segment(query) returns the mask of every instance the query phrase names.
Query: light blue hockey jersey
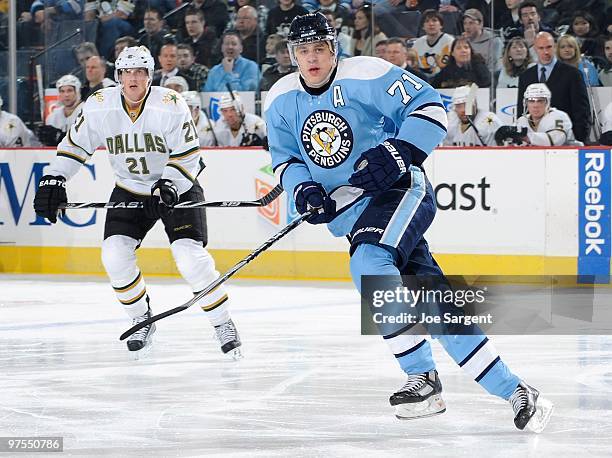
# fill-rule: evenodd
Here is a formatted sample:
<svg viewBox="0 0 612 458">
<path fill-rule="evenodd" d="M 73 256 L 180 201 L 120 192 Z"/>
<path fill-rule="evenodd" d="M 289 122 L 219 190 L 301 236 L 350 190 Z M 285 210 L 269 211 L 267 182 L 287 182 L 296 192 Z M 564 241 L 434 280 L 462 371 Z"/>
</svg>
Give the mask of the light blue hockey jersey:
<svg viewBox="0 0 612 458">
<path fill-rule="evenodd" d="M 351 186 L 348 181 L 354 170 L 355 163 L 364 151 L 379 144 L 388 138 L 393 137 L 406 141 L 428 156 L 446 135 L 447 117 L 438 92 L 421 79 L 379 58 L 363 56 L 340 60 L 333 83 L 320 95 L 312 95 L 304 90 L 297 72 L 282 78 L 272 87 L 266 98 L 264 108 L 273 167 L 287 193 L 292 196 L 295 187 L 302 182 L 311 180 L 321 183 L 337 204 L 338 216 L 327 226 L 333 235 L 340 236 L 348 234 L 371 198 L 362 196 L 363 190 Z"/>
</svg>

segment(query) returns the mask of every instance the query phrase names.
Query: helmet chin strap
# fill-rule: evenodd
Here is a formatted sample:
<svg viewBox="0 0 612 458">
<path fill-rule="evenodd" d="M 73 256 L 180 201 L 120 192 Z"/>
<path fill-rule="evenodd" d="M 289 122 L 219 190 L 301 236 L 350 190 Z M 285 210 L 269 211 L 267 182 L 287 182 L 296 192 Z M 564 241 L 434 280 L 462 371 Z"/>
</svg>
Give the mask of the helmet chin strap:
<svg viewBox="0 0 612 458">
<path fill-rule="evenodd" d="M 152 83 L 152 79 L 150 78 L 149 78 L 147 83 L 147 87 L 145 91 L 144 95 L 140 100 L 136 101 L 134 101 L 127 96 L 124 90 L 124 87 L 123 82 L 120 81 L 120 83 L 121 93 L 126 100 L 130 103 L 136 105 L 140 103 L 145 99 L 150 88 Z"/>
</svg>

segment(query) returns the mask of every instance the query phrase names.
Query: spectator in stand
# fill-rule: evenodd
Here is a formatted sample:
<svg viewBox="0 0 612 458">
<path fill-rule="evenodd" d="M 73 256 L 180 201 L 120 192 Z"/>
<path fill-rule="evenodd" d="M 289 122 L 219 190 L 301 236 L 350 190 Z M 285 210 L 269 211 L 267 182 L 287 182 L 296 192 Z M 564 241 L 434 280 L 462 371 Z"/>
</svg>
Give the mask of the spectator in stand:
<svg viewBox="0 0 612 458">
<path fill-rule="evenodd" d="M 164 86 L 167 79 L 178 74 L 179 70 L 177 66 L 177 44 L 169 43 L 162 46 L 159 56 L 159 60 L 161 68 L 155 71 L 153 76 L 152 83 L 153 86 Z"/>
<path fill-rule="evenodd" d="M 230 83 L 233 91 L 255 91 L 259 85 L 260 73 L 257 64 L 253 61 L 242 57 L 242 45 L 240 34 L 236 31 L 228 31 L 223 34 L 221 49 L 223 56 L 221 63 L 213 67 L 210 71 L 203 90 L 207 92 L 222 92 L 227 91 L 226 83 Z"/>
<path fill-rule="evenodd" d="M 86 81 L 86 63 L 89 58 L 93 56 L 98 56 L 100 55 L 97 48 L 94 43 L 90 42 L 83 42 L 77 46 L 74 50 L 75 55 L 80 67 L 76 69 L 72 70 L 71 74 L 79 77 L 82 81 Z M 106 69 L 106 77 L 114 76 L 114 67 L 107 62 Z"/>
<path fill-rule="evenodd" d="M 599 78 L 602 85 L 608 87 L 612 86 L 612 36 L 606 39 L 603 45 L 605 58 L 605 62 L 600 66 L 602 67 L 599 73 Z"/>
<path fill-rule="evenodd" d="M 386 60 L 386 55 L 388 40 L 381 40 L 376 44 L 375 49 L 375 57 L 381 58 Z"/>
<path fill-rule="evenodd" d="M 491 82 L 491 77 L 490 72 L 485 63 L 483 58 L 478 54 L 474 53 L 470 43 L 468 39 L 464 37 L 458 37 L 453 42 L 451 46 L 451 55 L 447 64 L 431 81 L 432 86 L 436 88 L 453 88 L 473 83 L 482 88 L 490 87 Z"/>
<path fill-rule="evenodd" d="M 94 20 L 98 17 L 97 43 L 97 47 L 101 55 L 109 59 L 113 58 L 115 41 L 122 36 L 130 36 L 134 34 L 134 30 L 128 19 L 134 9 L 134 4 L 126 0 L 119 0 L 113 9 L 110 2 L 106 2 L 91 1 L 85 4 L 85 16 L 86 20 Z"/>
<path fill-rule="evenodd" d="M 583 77 L 586 85 L 592 87 L 601 86 L 595 66 L 587 59 L 581 55 L 580 49 L 576 40 L 572 35 L 565 35 L 560 37 L 557 43 L 557 47 L 556 56 L 559 61 L 572 66 L 578 69 Z"/>
<path fill-rule="evenodd" d="M 2 110 L 3 100 L 0 96 L 0 147 L 4 148 L 11 147 L 40 146 L 40 144 L 31 130 L 27 128 L 23 121 L 17 116 L 11 113 Z"/>
<path fill-rule="evenodd" d="M 181 76 L 174 76 L 166 79 L 164 86 L 165 87 L 179 93 L 187 92 L 189 88 L 186 79 Z"/>
<path fill-rule="evenodd" d="M 75 48 L 75 55 L 78 62 L 80 66 L 84 69 L 87 61 L 91 56 L 98 56 L 99 54 L 98 50 L 94 43 L 90 42 L 84 42 L 80 44 Z"/>
<path fill-rule="evenodd" d="M 269 11 L 266 23 L 266 35 L 279 34 L 285 37 L 287 36 L 289 28 L 291 22 L 296 16 L 308 13 L 308 10 L 302 6 L 295 3 L 295 0 L 277 0 L 278 5 Z"/>
<path fill-rule="evenodd" d="M 223 33 L 229 21 L 229 14 L 227 4 L 222 0 L 192 0 L 191 4 L 189 8 L 194 8 L 202 11 L 209 27 L 214 31 L 217 37 L 220 37 Z M 184 20 L 184 10 L 176 14 L 176 22 L 179 26 L 179 35 L 183 36 L 187 36 Z"/>
<path fill-rule="evenodd" d="M 276 34 L 267 35 L 265 48 L 266 52 L 266 56 L 261 64 L 261 70 L 264 74 L 266 70 L 271 67 L 277 63 L 276 56 L 276 47 L 277 43 L 283 40 L 283 36 Z"/>
<path fill-rule="evenodd" d="M 327 11 L 332 11 L 336 13 L 338 18 L 342 19 L 343 25 L 349 25 L 351 17 L 351 12 L 353 9 L 357 10 L 362 7 L 364 2 L 358 6 L 352 8 L 350 0 L 303 0 L 301 5 L 310 12 L 319 11 L 323 13 Z"/>
<path fill-rule="evenodd" d="M 135 30 L 138 30 L 142 28 L 145 16 L 147 10 L 154 10 L 159 11 L 159 18 L 162 19 L 165 14 L 176 8 L 178 4 L 177 0 L 135 0 L 135 9 L 133 13 L 130 17 L 130 21 Z M 168 19 L 173 22 L 170 24 L 171 28 L 176 28 L 177 24 L 172 16 Z"/>
<path fill-rule="evenodd" d="M 583 78 L 578 69 L 558 61 L 555 55 L 555 44 L 553 36 L 546 32 L 540 32 L 534 42 L 534 47 L 538 56 L 537 64 L 523 72 L 519 78 L 519 88 L 517 102 L 517 117 L 523 113 L 523 101 L 525 89 L 531 84 L 540 82 L 546 84 L 552 94 L 551 106 L 563 111 L 569 115 L 572 121 L 575 138 L 579 141 L 584 142 L 588 135 L 591 121 L 589 101 L 586 86 Z"/>
<path fill-rule="evenodd" d="M 518 9 L 524 0 L 495 0 L 494 7 L 494 24 L 495 28 L 503 29 L 503 34 L 507 39 L 517 35 L 521 24 Z"/>
<path fill-rule="evenodd" d="M 138 43 L 134 37 L 128 36 L 118 38 L 115 42 L 114 51 L 114 58 L 113 63 L 124 48 L 129 47 L 138 46 Z"/>
<path fill-rule="evenodd" d="M 408 48 L 404 39 L 397 37 L 391 37 L 387 42 L 385 57 L 385 60 L 393 64 L 426 81 L 427 81 L 427 76 L 417 68 L 413 68 L 408 61 Z M 413 50 L 413 56 L 417 52 Z M 418 54 L 417 56 L 417 64 L 418 62 Z"/>
<path fill-rule="evenodd" d="M 374 50 L 377 42 L 387 39 L 386 35 L 379 30 L 378 26 L 374 22 L 374 28 L 372 28 L 372 14 L 373 8 L 367 4 L 358 9 L 355 13 L 353 38 L 351 42 L 351 49 L 349 54 L 353 56 L 375 56 Z"/>
<path fill-rule="evenodd" d="M 93 93 L 100 89 L 116 85 L 114 81 L 105 77 L 107 65 L 106 61 L 103 57 L 97 56 L 91 56 L 87 61 L 85 66 L 86 82 L 81 88 L 81 100 L 85 100 Z"/>
<path fill-rule="evenodd" d="M 240 33 L 243 49 L 242 55 L 248 59 L 260 63 L 264 60 L 266 54 L 265 49 L 265 41 L 264 34 L 258 26 L 258 21 L 257 10 L 253 7 L 249 5 L 245 5 L 240 8 L 237 13 L 235 26 L 236 30 Z"/>
<path fill-rule="evenodd" d="M 453 43 L 454 37 L 443 32 L 443 27 L 444 21 L 440 13 L 435 10 L 426 10 L 421 18 L 422 28 L 426 34 L 414 41 L 413 47 L 419 55 L 419 68 L 430 77 L 437 74 L 447 64 L 449 57 L 451 44 Z"/>
<path fill-rule="evenodd" d="M 593 16 L 589 13 L 584 11 L 580 11 L 575 13 L 572 18 L 569 33 L 575 37 L 579 45 L 582 54 L 589 56 L 601 56 L 601 46 L 599 38 L 599 31 L 597 23 Z"/>
<path fill-rule="evenodd" d="M 557 27 L 561 25 L 565 25 L 570 24 L 572 16 L 575 10 L 575 0 L 545 0 L 542 5 L 541 12 L 542 21 L 552 27 Z"/>
<path fill-rule="evenodd" d="M 295 71 L 297 69 L 292 66 L 286 40 L 281 40 L 276 45 L 275 52 L 276 64 L 266 70 L 263 74 L 260 86 L 260 91 L 268 91 L 274 83 L 284 76 Z"/>
<path fill-rule="evenodd" d="M 196 63 L 193 50 L 190 45 L 182 43 L 182 44 L 177 45 L 177 66 L 179 70 L 178 75 L 186 79 L 190 91 L 199 91 L 201 87 L 205 84 L 209 70 L 206 66 Z"/>
<path fill-rule="evenodd" d="M 338 44 L 338 58 L 341 59 L 352 56 L 349 53 L 351 49 L 351 41 L 352 39 L 349 33 L 351 28 L 346 25 L 342 25 L 343 20 L 337 17 L 337 13 L 332 11 L 325 11 L 323 13 L 326 18 L 328 23 L 336 30 L 336 37 Z M 375 53 L 381 43 L 379 40 L 375 47 Z M 380 57 L 377 53 L 376 57 Z"/>
<path fill-rule="evenodd" d="M 521 23 L 520 31 L 530 47 L 530 51 L 534 59 L 536 58 L 536 54 L 533 48 L 534 41 L 536 36 L 539 32 L 548 32 L 554 36 L 554 33 L 551 27 L 542 23 L 536 3 L 530 1 L 526 1 L 521 4 L 518 10 Z"/>
<path fill-rule="evenodd" d="M 506 46 L 502 59 L 502 67 L 498 79 L 497 88 L 518 88 L 519 82 L 519 76 L 528 68 L 535 65 L 529 52 L 527 43 L 523 37 L 518 36 L 510 39 Z"/>
<path fill-rule="evenodd" d="M 144 17 L 143 21 L 145 33 L 138 41 L 138 44 L 147 47 L 150 51 L 152 56 L 154 56 L 156 67 L 159 67 L 158 55 L 161 48 L 165 43 L 164 38 L 169 32 L 164 26 L 165 25 L 161 11 L 155 8 L 149 8 L 144 11 Z M 117 52 L 114 53 L 118 56 Z"/>
<path fill-rule="evenodd" d="M 500 38 L 495 35 L 493 31 L 484 28 L 482 13 L 477 9 L 472 8 L 465 11 L 463 15 L 463 25 L 464 31 L 463 36 L 468 39 L 475 53 L 480 54 L 484 59 L 487 66 L 490 70 L 499 71 L 501 67 L 501 60 L 503 49 L 503 44 Z"/>
<path fill-rule="evenodd" d="M 187 34 L 182 40 L 182 42 L 191 46 L 194 51 L 196 62 L 210 68 L 219 62 L 220 58 L 217 54 L 217 37 L 215 33 L 207 28 L 204 15 L 201 10 L 195 9 L 188 9 L 185 13 L 184 19 L 185 23 L 185 27 Z"/>
</svg>

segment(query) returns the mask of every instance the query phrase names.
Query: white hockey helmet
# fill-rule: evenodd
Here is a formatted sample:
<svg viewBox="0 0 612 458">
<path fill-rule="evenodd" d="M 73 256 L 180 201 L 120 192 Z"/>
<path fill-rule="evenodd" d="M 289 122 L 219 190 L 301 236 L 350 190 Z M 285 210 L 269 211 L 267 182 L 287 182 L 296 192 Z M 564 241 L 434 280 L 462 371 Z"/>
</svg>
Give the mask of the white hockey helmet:
<svg viewBox="0 0 612 458">
<path fill-rule="evenodd" d="M 196 91 L 187 91 L 180 94 L 182 95 L 182 96 L 189 107 L 196 107 L 201 108 L 201 99 L 199 93 Z"/>
<path fill-rule="evenodd" d="M 530 99 L 546 99 L 546 109 L 548 110 L 550 107 L 551 99 L 552 95 L 548 87 L 543 83 L 534 83 L 527 86 L 524 93 L 523 99 L 524 109 L 524 113 L 527 113 L 527 101 Z"/>
<path fill-rule="evenodd" d="M 56 87 L 58 90 L 62 87 L 67 86 L 73 86 L 78 94 L 80 94 L 81 86 L 81 81 L 75 76 L 71 74 L 66 74 L 58 79 L 56 83 Z"/>
<path fill-rule="evenodd" d="M 244 112 L 244 107 L 240 98 L 238 94 L 234 93 L 234 97 L 229 93 L 225 93 L 221 98 L 219 104 L 219 110 L 227 108 L 232 108 L 236 109 L 236 111 L 240 112 Z"/>
<path fill-rule="evenodd" d="M 168 88 L 168 85 L 177 85 L 181 87 L 181 90 L 176 92 L 182 93 L 188 91 L 189 87 L 187 82 L 184 77 L 178 76 L 174 76 L 167 78 L 164 84 L 164 87 Z"/>
<path fill-rule="evenodd" d="M 453 105 L 457 104 L 466 103 L 467 100 L 470 93 L 470 86 L 466 85 L 467 86 L 463 86 L 457 87 L 453 93 L 452 98 L 452 103 Z"/>
<path fill-rule="evenodd" d="M 136 46 L 132 47 L 127 47 L 122 50 L 115 62 L 115 72 L 114 76 L 117 83 L 121 86 L 121 82 L 119 76 L 122 69 L 146 68 L 149 76 L 149 85 L 151 84 L 153 77 L 155 63 L 149 49 L 144 46 Z"/>
</svg>

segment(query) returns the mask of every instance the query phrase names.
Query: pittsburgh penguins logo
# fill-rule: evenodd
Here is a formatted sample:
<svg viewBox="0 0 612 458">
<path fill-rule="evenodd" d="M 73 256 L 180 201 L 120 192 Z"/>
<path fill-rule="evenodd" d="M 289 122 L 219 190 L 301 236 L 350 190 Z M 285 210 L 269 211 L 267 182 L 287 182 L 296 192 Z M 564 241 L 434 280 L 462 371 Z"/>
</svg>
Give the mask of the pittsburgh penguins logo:
<svg viewBox="0 0 612 458">
<path fill-rule="evenodd" d="M 306 120 L 303 125 L 301 135 L 302 144 L 311 160 L 316 164 L 324 168 L 333 168 L 343 163 L 351 153 L 353 144 L 353 133 L 351 128 L 344 118 L 337 114 L 322 109 L 311 114 Z"/>
</svg>

